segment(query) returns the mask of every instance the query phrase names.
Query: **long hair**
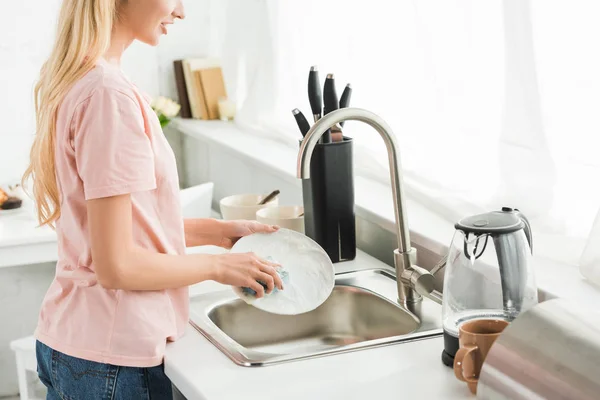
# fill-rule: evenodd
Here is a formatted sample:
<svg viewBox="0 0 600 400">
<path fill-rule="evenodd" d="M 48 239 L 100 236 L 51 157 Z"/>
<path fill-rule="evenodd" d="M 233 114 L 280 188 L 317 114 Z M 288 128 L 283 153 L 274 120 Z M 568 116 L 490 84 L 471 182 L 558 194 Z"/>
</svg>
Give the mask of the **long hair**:
<svg viewBox="0 0 600 400">
<path fill-rule="evenodd" d="M 124 0 L 63 0 L 59 16 L 57 34 L 51 54 L 41 68 L 39 80 L 35 85 L 34 98 L 36 118 L 36 133 L 30 152 L 30 163 L 22 178 L 22 186 L 26 187 L 27 181 L 31 180 L 33 188 L 33 198 L 36 205 L 38 222 L 42 225 L 48 225 L 52 227 L 60 215 L 60 198 L 56 175 L 55 152 L 56 125 L 58 108 L 73 84 L 94 68 L 97 61 L 109 47 L 114 23 L 117 17 L 118 3 Z"/>
</svg>

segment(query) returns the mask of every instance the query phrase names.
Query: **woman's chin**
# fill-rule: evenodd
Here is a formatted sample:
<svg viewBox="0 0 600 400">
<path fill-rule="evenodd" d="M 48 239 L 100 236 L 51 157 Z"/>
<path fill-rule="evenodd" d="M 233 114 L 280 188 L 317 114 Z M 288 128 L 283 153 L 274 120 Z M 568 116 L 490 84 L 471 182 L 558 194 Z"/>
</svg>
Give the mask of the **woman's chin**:
<svg viewBox="0 0 600 400">
<path fill-rule="evenodd" d="M 161 36 L 163 36 L 159 33 L 155 33 L 142 38 L 138 38 L 138 40 L 142 42 L 151 46 L 156 46 L 159 44 Z"/>
</svg>

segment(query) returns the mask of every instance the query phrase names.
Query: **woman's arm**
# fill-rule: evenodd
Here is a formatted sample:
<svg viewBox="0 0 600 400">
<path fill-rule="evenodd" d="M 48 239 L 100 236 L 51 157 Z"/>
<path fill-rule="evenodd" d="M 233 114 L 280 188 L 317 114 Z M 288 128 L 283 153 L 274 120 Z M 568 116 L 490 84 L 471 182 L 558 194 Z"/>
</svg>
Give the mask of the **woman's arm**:
<svg viewBox="0 0 600 400">
<path fill-rule="evenodd" d="M 191 247 L 205 245 L 214 245 L 226 248 L 231 248 L 241 237 L 256 233 L 272 233 L 278 230 L 280 227 L 258 223 L 257 221 L 241 220 L 228 221 L 212 219 L 185 219 L 184 223 L 186 246 Z"/>
<path fill-rule="evenodd" d="M 91 200 L 87 201 L 88 219 L 91 243 L 92 257 L 99 282 L 104 288 L 131 290 L 158 290 L 183 287 L 206 280 L 213 280 L 225 284 L 250 287 L 257 291 L 258 296 L 264 295 L 264 291 L 258 280 L 267 283 L 267 292 L 271 291 L 275 285 L 281 289 L 282 283 L 274 267 L 278 265 L 261 259 L 252 253 L 212 255 L 203 254 L 187 255 L 173 255 L 161 254 L 138 247 L 134 244 L 132 234 L 132 219 L 130 194 Z"/>
<path fill-rule="evenodd" d="M 185 219 L 184 224 L 186 247 L 192 247 L 206 245 L 214 245 L 223 247 L 224 232 L 225 228 L 225 222 L 214 219 Z"/>
</svg>

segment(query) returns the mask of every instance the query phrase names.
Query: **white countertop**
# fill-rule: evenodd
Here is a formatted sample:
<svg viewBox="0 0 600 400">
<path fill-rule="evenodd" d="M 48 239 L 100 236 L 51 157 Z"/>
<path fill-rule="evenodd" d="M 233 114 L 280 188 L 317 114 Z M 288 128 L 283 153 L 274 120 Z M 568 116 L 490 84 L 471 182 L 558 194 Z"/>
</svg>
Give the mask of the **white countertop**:
<svg viewBox="0 0 600 400">
<path fill-rule="evenodd" d="M 188 326 L 187 334 L 178 341 L 168 344 L 165 359 L 165 370 L 170 379 L 189 400 L 238 399 L 316 399 L 341 400 L 373 398 L 378 400 L 397 399 L 404 397 L 422 399 L 458 399 L 473 398 L 466 385 L 456 379 L 451 369 L 441 363 L 442 338 L 428 339 L 342 354 L 263 367 L 240 367 L 233 362 L 192 327 Z M 538 284 L 549 297 L 561 297 L 576 301 L 595 304 L 600 303 L 600 291 L 560 263 L 535 263 Z M 362 269 L 390 267 L 359 250 L 355 261 L 335 264 L 337 273 Z M 190 294 L 192 298 L 210 292 L 231 289 L 214 282 L 205 282 L 191 287 Z M 189 252 L 203 252 L 220 253 L 223 249 L 207 246 L 189 249 Z"/>
<path fill-rule="evenodd" d="M 264 367 L 247 368 L 236 365 L 190 326 L 186 336 L 169 346 L 165 362 L 165 371 L 174 384 L 189 400 L 268 399 L 302 400 L 311 399 L 343 400 L 360 399 L 395 400 L 403 398 L 436 400 L 473 398 L 466 385 L 456 379 L 452 370 L 442 364 L 440 357 L 443 346 L 443 338 L 438 338 L 401 344 Z"/>
<path fill-rule="evenodd" d="M 264 367 L 244 367 L 238 366 L 189 325 L 186 335 L 176 342 L 168 344 L 165 359 L 165 371 L 174 384 L 190 400 L 262 399 L 332 399 L 363 399 L 372 398 L 380 400 L 404 398 L 431 399 L 458 399 L 473 398 L 466 385 L 456 379 L 451 369 L 443 365 L 440 358 L 443 345 L 443 338 L 430 339 L 306 360 L 297 361 Z M 355 261 L 336 264 L 336 272 L 375 268 L 387 268 L 384 264 L 359 250 Z M 192 296 L 219 290 L 231 290 L 227 287 L 211 281 L 193 286 L 191 292 Z M 209 247 L 209 251 L 218 251 Z M 200 249 L 191 251 L 205 251 Z"/>
<path fill-rule="evenodd" d="M 24 207 L 16 213 L 6 214 L 0 214 L 0 268 L 14 266 L 57 261 L 57 238 L 54 230 L 46 226 L 39 227 L 31 211 Z"/>
</svg>

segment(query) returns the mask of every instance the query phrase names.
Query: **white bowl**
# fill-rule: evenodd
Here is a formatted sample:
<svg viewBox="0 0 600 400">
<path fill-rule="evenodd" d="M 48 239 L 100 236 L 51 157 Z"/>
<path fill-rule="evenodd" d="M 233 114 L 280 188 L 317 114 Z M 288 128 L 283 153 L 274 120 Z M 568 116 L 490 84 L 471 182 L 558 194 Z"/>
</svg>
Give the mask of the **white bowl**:
<svg viewBox="0 0 600 400">
<path fill-rule="evenodd" d="M 269 225 L 275 225 L 301 233 L 305 233 L 304 224 L 304 216 L 297 216 L 304 212 L 304 208 L 301 206 L 275 206 L 261 209 L 256 212 L 256 221 Z"/>
<path fill-rule="evenodd" d="M 267 195 L 263 194 L 242 194 L 240 195 L 234 195 L 223 198 L 220 202 L 220 211 L 224 220 L 255 220 L 257 211 L 263 208 L 277 206 L 278 204 L 278 197 L 276 197 L 266 204 L 264 205 L 257 205 Z"/>
</svg>

